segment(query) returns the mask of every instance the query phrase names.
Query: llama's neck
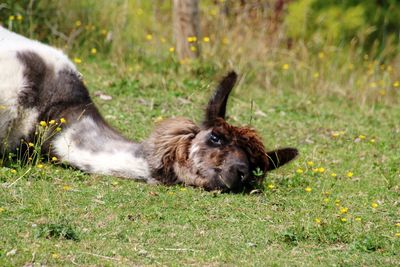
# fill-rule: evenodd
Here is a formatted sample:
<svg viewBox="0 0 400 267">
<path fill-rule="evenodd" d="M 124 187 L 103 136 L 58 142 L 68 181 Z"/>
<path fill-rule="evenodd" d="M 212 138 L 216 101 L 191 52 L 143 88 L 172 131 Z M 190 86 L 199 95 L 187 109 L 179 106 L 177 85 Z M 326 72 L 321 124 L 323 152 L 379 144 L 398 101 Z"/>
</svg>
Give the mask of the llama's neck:
<svg viewBox="0 0 400 267">
<path fill-rule="evenodd" d="M 53 149 L 54 153 L 60 160 L 87 172 L 109 175 L 142 180 L 151 181 L 149 166 L 143 155 L 141 145 L 127 140 L 108 126 L 101 120 L 99 121 L 90 116 L 85 116 L 70 123 L 66 129 L 62 131 L 52 142 Z"/>
</svg>

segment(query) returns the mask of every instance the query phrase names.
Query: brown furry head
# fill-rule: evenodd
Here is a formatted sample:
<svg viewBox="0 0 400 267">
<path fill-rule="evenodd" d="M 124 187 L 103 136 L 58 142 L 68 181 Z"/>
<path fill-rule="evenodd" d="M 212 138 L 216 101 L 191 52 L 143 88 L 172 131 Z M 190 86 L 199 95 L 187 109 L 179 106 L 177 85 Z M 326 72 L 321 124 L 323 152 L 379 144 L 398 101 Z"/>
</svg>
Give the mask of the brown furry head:
<svg viewBox="0 0 400 267">
<path fill-rule="evenodd" d="M 165 184 L 183 183 L 188 185 L 197 186 L 210 190 L 220 190 L 238 192 L 253 188 L 261 183 L 267 172 L 283 165 L 296 157 L 298 153 L 297 149 L 287 148 L 266 152 L 263 143 L 255 130 L 245 127 L 236 127 L 229 124 L 225 121 L 225 114 L 228 97 L 237 79 L 236 73 L 231 72 L 222 80 L 210 100 L 206 110 L 206 117 L 201 127 L 196 126 L 193 122 L 183 118 L 168 119 L 159 124 L 144 145 L 144 149 L 154 178 Z"/>
</svg>

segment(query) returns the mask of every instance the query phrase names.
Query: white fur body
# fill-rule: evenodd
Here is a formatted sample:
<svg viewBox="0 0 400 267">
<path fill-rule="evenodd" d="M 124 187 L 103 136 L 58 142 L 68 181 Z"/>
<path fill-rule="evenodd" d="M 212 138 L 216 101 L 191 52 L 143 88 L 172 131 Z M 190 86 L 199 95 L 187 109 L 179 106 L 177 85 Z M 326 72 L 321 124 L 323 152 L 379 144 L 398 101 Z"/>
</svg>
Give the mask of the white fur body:
<svg viewBox="0 0 400 267">
<path fill-rule="evenodd" d="M 78 77 L 80 76 L 74 65 L 62 51 L 36 41 L 34 41 L 9 31 L 0 26 L 0 140 L 2 145 L 6 140 L 6 146 L 0 145 L 1 152 L 13 150 L 19 145 L 21 139 L 27 139 L 32 133 L 38 124 L 39 115 L 37 108 L 24 108 L 19 101 L 19 96 L 29 83 L 24 76 L 25 66 L 18 57 L 18 53 L 35 52 L 45 63 L 47 69 L 54 72 L 51 76 L 57 81 L 57 77 L 61 72 L 66 70 Z M 51 143 L 54 155 L 60 160 L 86 172 L 120 176 L 121 177 L 144 180 L 151 183 L 156 182 L 151 177 L 148 164 L 143 156 L 135 156 L 140 145 L 127 140 L 103 124 L 99 126 L 95 120 L 88 115 L 85 115 L 76 120 L 68 121 L 67 127 L 55 136 Z"/>
</svg>

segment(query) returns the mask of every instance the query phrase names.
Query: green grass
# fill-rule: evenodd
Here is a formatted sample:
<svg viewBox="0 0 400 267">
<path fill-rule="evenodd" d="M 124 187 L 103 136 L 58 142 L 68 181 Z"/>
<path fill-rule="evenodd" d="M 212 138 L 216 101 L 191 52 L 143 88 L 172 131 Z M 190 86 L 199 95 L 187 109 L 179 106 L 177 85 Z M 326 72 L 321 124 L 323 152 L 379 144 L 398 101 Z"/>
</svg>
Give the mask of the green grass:
<svg viewBox="0 0 400 267">
<path fill-rule="evenodd" d="M 17 167 L 17 174 L 7 168 L 1 169 L 0 206 L 0 265 L 22 265 L 34 262 L 49 265 L 131 265 L 135 264 L 200 265 L 375 265 L 396 266 L 399 262 L 400 238 L 395 236 L 400 230 L 396 225 L 399 221 L 399 132 L 400 108 L 395 105 L 356 106 L 354 102 L 334 97 L 326 97 L 321 101 L 317 95 L 291 90 L 269 92 L 244 78 L 230 101 L 228 110 L 231 123 L 246 124 L 251 121 L 263 136 L 267 147 L 294 146 L 299 148 L 300 156 L 292 164 L 269 174 L 265 183 L 265 189 L 261 194 L 247 195 L 220 194 L 191 188 L 155 186 L 111 177 L 88 175 L 72 169 L 46 164 L 43 169 L 34 168 L 14 184 L 9 186 L 27 171 L 27 167 Z M 92 91 L 100 90 L 114 97 L 111 101 L 95 100 L 104 116 L 127 136 L 142 141 L 151 130 L 153 121 L 159 117 L 184 116 L 200 121 L 203 107 L 211 90 L 214 71 L 199 76 L 191 73 L 163 75 L 163 71 L 152 71 L 151 67 L 133 76 L 118 77 L 107 63 L 95 61 L 80 66 Z M 325 168 L 324 173 L 314 173 L 313 168 Z M 337 137 L 333 136 L 334 131 L 345 131 Z M 340 213 L 341 206 L 349 209 L 347 213 Z M 351 178 L 346 175 L 350 170 L 354 174 Z M 306 165 L 310 160 L 314 163 L 313 167 Z M 372 203 L 379 204 L 375 209 L 371 207 Z M 250 99 L 254 100 L 252 112 Z M 301 168 L 304 173 L 295 172 Z M 312 192 L 305 192 L 308 186 Z"/>
</svg>

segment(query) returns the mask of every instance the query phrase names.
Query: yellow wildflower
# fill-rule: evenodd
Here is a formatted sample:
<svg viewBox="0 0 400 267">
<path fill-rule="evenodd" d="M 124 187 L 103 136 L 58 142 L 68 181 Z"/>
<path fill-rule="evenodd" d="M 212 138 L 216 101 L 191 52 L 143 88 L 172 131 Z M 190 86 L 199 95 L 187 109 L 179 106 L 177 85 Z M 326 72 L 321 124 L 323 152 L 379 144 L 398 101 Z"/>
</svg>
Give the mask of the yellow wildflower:
<svg viewBox="0 0 400 267">
<path fill-rule="evenodd" d="M 190 49 L 190 50 L 194 52 L 198 49 L 194 46 L 191 46 Z"/>
<path fill-rule="evenodd" d="M 356 221 L 360 222 L 362 219 L 360 217 L 356 217 L 355 220 Z"/>
<path fill-rule="evenodd" d="M 80 27 L 82 24 L 80 20 L 76 20 L 78 21 L 75 21 L 75 25 L 76 27 Z"/>
<path fill-rule="evenodd" d="M 331 173 L 331 177 L 337 177 L 337 174 L 335 173 Z"/>
<path fill-rule="evenodd" d="M 348 208 L 345 207 L 341 207 L 340 209 L 340 213 L 344 214 L 348 212 Z"/>
<path fill-rule="evenodd" d="M 222 40 L 222 43 L 225 45 L 229 44 L 229 39 L 226 37 L 225 36 Z"/>
<path fill-rule="evenodd" d="M 21 15 L 17 15 L 17 17 L 16 17 L 18 21 L 22 21 L 23 20 L 23 16 Z"/>
<path fill-rule="evenodd" d="M 324 173 L 325 172 L 325 168 L 321 167 L 319 167 L 318 170 L 319 173 Z"/>
<path fill-rule="evenodd" d="M 395 226 L 400 227 L 400 223 L 396 223 Z"/>
<path fill-rule="evenodd" d="M 303 169 L 300 168 L 296 170 L 297 175 L 298 174 L 302 174 L 304 172 Z"/>
<path fill-rule="evenodd" d="M 34 144 L 30 142 L 28 144 L 29 147 L 34 147 Z"/>
<path fill-rule="evenodd" d="M 18 172 L 14 169 L 11 169 L 10 172 L 14 174 Z"/>
<path fill-rule="evenodd" d="M 307 192 L 311 192 L 312 190 L 312 188 L 310 187 L 306 187 L 305 190 Z"/>
<path fill-rule="evenodd" d="M 396 233 L 395 234 L 396 237 L 400 237 L 400 232 Z"/>
<path fill-rule="evenodd" d="M 379 205 L 375 202 L 374 201 L 371 205 L 372 208 L 374 209 L 378 207 Z"/>
<path fill-rule="evenodd" d="M 69 191 L 73 188 L 72 187 L 68 185 L 64 185 L 63 188 L 63 190 L 68 191 Z"/>
<path fill-rule="evenodd" d="M 393 87 L 400 87 L 400 82 L 399 81 L 395 81 L 393 84 Z"/>
<path fill-rule="evenodd" d="M 0 213 L 4 212 L 6 209 L 1 207 L 0 208 Z"/>
<path fill-rule="evenodd" d="M 40 169 L 41 169 L 45 166 L 42 164 L 37 164 L 36 167 Z"/>
<path fill-rule="evenodd" d="M 154 38 L 153 37 L 151 34 L 147 34 L 146 37 L 147 40 L 150 41 Z"/>
<path fill-rule="evenodd" d="M 97 49 L 95 48 L 91 48 L 91 51 L 90 51 L 92 55 L 96 55 L 97 51 Z"/>
<path fill-rule="evenodd" d="M 174 47 L 170 47 L 169 49 L 169 53 L 170 51 L 171 53 L 175 51 L 175 48 Z"/>
<path fill-rule="evenodd" d="M 10 15 L 9 18 L 10 21 L 12 21 L 16 18 L 15 17 L 14 15 Z"/>
<path fill-rule="evenodd" d="M 353 177 L 354 173 L 353 175 L 353 172 L 349 171 L 350 172 L 347 172 L 346 176 L 350 178 Z"/>
<path fill-rule="evenodd" d="M 57 122 L 54 120 L 50 120 L 49 123 L 49 125 L 53 125 Z"/>
<path fill-rule="evenodd" d="M 283 64 L 282 67 L 283 70 L 288 70 L 289 68 L 289 64 Z"/>
<path fill-rule="evenodd" d="M 377 141 L 375 139 L 371 139 L 370 142 L 371 143 L 375 143 Z"/>
<path fill-rule="evenodd" d="M 324 200 L 323 200 L 325 203 L 329 203 L 330 202 L 330 198 L 324 198 Z"/>
<path fill-rule="evenodd" d="M 208 37 L 204 37 L 203 40 L 203 42 L 207 43 L 210 42 L 210 38 Z"/>
<path fill-rule="evenodd" d="M 78 64 L 82 63 L 82 60 L 79 58 L 75 57 L 74 60 L 75 63 Z"/>
<path fill-rule="evenodd" d="M 155 118 L 154 121 L 156 123 L 157 123 L 163 120 L 164 118 L 161 116 L 159 116 Z"/>
<path fill-rule="evenodd" d="M 323 52 L 319 52 L 318 54 L 318 58 L 321 59 L 322 59 L 326 56 L 325 55 Z"/>
<path fill-rule="evenodd" d="M 271 184 L 270 185 L 269 183 L 268 188 L 272 190 L 273 189 L 275 188 L 275 185 Z"/>
<path fill-rule="evenodd" d="M 319 218 L 315 218 L 315 222 L 316 224 L 320 224 L 321 223 L 321 219 Z"/>
<path fill-rule="evenodd" d="M 307 164 L 309 166 L 313 166 L 314 164 L 314 162 L 312 161 L 308 161 Z"/>
<path fill-rule="evenodd" d="M 51 161 L 57 161 L 59 159 L 57 157 L 53 156 L 51 159 Z"/>
<path fill-rule="evenodd" d="M 359 139 L 363 140 L 367 138 L 366 137 L 365 135 L 359 135 Z"/>
<path fill-rule="evenodd" d="M 341 222 L 343 222 L 343 223 L 347 222 L 347 219 L 345 218 L 341 218 Z"/>
<path fill-rule="evenodd" d="M 59 132 L 63 129 L 61 127 L 57 127 L 56 130 L 58 132 Z"/>
<path fill-rule="evenodd" d="M 44 121 L 40 121 L 39 125 L 40 123 L 40 126 L 45 127 L 47 126 L 47 123 Z"/>
<path fill-rule="evenodd" d="M 61 118 L 60 120 L 60 124 L 61 123 L 65 124 L 66 123 L 66 119 L 65 118 Z"/>
<path fill-rule="evenodd" d="M 60 258 L 59 254 L 55 253 L 53 253 L 52 256 L 53 259 L 57 259 Z"/>
<path fill-rule="evenodd" d="M 314 78 L 318 78 L 319 76 L 319 72 L 315 72 L 313 75 Z"/>
<path fill-rule="evenodd" d="M 197 37 L 195 36 L 191 36 L 187 38 L 187 40 L 189 43 L 196 42 L 197 41 Z"/>
</svg>

